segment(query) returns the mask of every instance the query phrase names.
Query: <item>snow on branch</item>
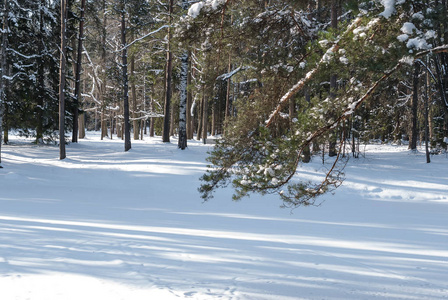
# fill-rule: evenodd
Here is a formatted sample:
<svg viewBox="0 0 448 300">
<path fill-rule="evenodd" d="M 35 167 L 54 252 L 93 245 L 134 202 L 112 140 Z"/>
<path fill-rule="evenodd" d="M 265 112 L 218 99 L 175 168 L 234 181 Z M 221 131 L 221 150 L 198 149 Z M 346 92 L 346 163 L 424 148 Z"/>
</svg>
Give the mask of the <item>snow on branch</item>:
<svg viewBox="0 0 448 300">
<path fill-rule="evenodd" d="M 319 71 L 321 66 L 328 61 L 328 56 L 332 53 L 336 52 L 336 51 L 339 46 L 339 42 L 342 38 L 348 34 L 355 28 L 358 26 L 362 19 L 358 17 L 354 20 L 346 30 L 334 43 L 332 47 L 328 49 L 319 62 L 316 67 L 306 74 L 305 78 L 302 79 L 298 82 L 280 99 L 279 103 L 274 111 L 270 114 L 269 118 L 265 121 L 266 127 L 270 126 L 274 119 L 279 113 L 285 104 L 304 87 L 307 82 Z"/>
<path fill-rule="evenodd" d="M 242 67 L 241 66 L 232 71 L 221 75 L 216 78 L 216 80 L 222 80 L 224 81 L 229 79 L 236 74 L 241 71 L 242 71 L 253 68 L 254 67 L 246 67 L 248 66 Z"/>
<path fill-rule="evenodd" d="M 153 31 L 141 37 L 136 39 L 130 43 L 129 43 L 120 49 L 119 49 L 114 52 L 120 52 L 128 48 L 134 44 L 141 41 L 150 36 L 162 30 L 162 29 L 170 27 L 169 25 L 164 25 L 162 26 L 156 30 Z"/>
</svg>

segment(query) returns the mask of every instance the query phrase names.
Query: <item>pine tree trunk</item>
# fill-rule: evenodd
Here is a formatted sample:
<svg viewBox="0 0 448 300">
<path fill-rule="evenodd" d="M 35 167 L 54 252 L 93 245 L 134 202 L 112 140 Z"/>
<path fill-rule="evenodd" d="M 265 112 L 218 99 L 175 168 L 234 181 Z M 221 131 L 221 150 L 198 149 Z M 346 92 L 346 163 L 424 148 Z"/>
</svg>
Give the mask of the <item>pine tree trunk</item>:
<svg viewBox="0 0 448 300">
<path fill-rule="evenodd" d="M 137 111 L 137 97 L 135 79 L 135 56 L 131 54 L 131 66 L 130 64 L 131 70 L 130 69 L 132 81 L 131 79 L 131 85 L 132 105 L 132 115 L 134 120 L 133 121 L 133 136 L 134 140 L 138 140 L 139 138 L 139 123 Z"/>
<path fill-rule="evenodd" d="M 429 94 L 428 96 L 429 91 L 430 79 L 428 70 L 426 70 L 425 91 L 424 115 L 425 120 L 425 141 L 426 161 L 428 163 L 430 163 L 430 159 L 429 144 L 428 146 L 429 140 L 429 119 L 428 121 L 429 111 L 428 104 L 429 98 Z M 426 65 L 428 66 L 429 59 L 426 60 Z"/>
<path fill-rule="evenodd" d="M 338 23 L 338 13 L 337 0 L 331 0 L 331 27 L 335 29 L 337 29 Z M 333 157 L 337 155 L 336 145 L 337 141 L 337 136 L 334 129 L 330 132 L 329 143 L 329 157 Z M 335 92 L 337 88 L 337 79 L 336 75 L 332 75 L 330 79 L 330 97 L 333 101 L 335 98 Z M 333 112 L 331 118 L 335 117 Z"/>
<path fill-rule="evenodd" d="M 123 1 L 121 20 L 121 37 L 122 57 L 122 69 L 123 91 L 123 103 L 124 125 L 124 137 L 125 151 L 131 150 L 130 126 L 129 106 L 128 83 L 128 72 L 127 67 L 128 69 L 127 52 L 126 31 L 127 31 L 126 27 L 125 10 L 124 3 Z"/>
<path fill-rule="evenodd" d="M 38 66 L 37 74 L 38 86 L 37 104 L 36 111 L 36 119 L 37 123 L 36 130 L 36 143 L 43 143 L 43 125 L 44 119 L 43 121 L 44 100 L 45 96 L 44 65 L 45 64 L 41 63 Z M 39 10 L 39 36 L 38 51 L 41 56 L 45 48 L 44 47 L 43 34 L 44 30 L 43 21 L 43 14 L 44 0 L 41 0 L 39 4 L 40 5 Z"/>
<path fill-rule="evenodd" d="M 170 129 L 169 133 L 170 137 L 174 136 L 175 134 L 175 117 L 177 110 L 176 112 L 176 107 L 173 102 L 173 101 L 171 101 L 171 106 L 170 121 Z M 171 100 L 174 98 L 172 97 L 171 97 Z"/>
<path fill-rule="evenodd" d="M 202 117 L 203 111 L 203 104 L 204 98 L 202 98 L 199 105 L 197 107 L 197 112 L 198 123 L 197 136 L 196 138 L 198 141 L 201 140 L 202 134 L 202 125 L 203 115 Z"/>
<path fill-rule="evenodd" d="M 203 104 L 202 111 L 202 140 L 204 144 L 206 144 L 207 136 L 208 118 L 208 102 L 206 97 L 204 94 L 203 99 L 203 101 L 202 106 Z"/>
<path fill-rule="evenodd" d="M 417 148 L 418 130 L 417 126 L 418 100 L 418 88 L 420 69 L 420 65 L 417 61 L 415 64 L 414 62 L 413 84 L 413 91 L 411 103 L 411 132 L 410 136 L 409 149 L 412 150 L 416 150 Z"/>
<path fill-rule="evenodd" d="M 103 98 L 101 110 L 101 140 L 103 140 L 103 138 L 107 136 L 107 121 L 105 115 L 106 106 L 105 101 L 103 96 Z"/>
<path fill-rule="evenodd" d="M 75 90 L 74 94 L 73 117 L 73 123 L 72 142 L 77 143 L 78 141 L 78 126 L 79 104 L 81 93 L 81 89 L 80 80 L 81 76 L 82 56 L 82 47 L 84 36 L 84 18 L 85 14 L 86 0 L 81 0 L 81 15 L 79 27 L 79 32 L 77 52 L 77 56 L 75 78 Z"/>
<path fill-rule="evenodd" d="M 194 129 L 194 119 L 192 116 L 192 112 L 191 108 L 192 108 L 193 99 L 191 90 L 187 89 L 187 105 L 186 109 L 187 113 L 186 118 L 187 125 L 186 123 L 187 133 L 187 139 L 193 139 Z M 188 70 L 189 70 L 187 78 L 187 87 L 191 85 L 192 76 L 191 73 L 192 72 L 191 67 L 191 60 L 189 60 Z"/>
<path fill-rule="evenodd" d="M 165 82 L 166 88 L 165 97 L 164 114 L 164 118 L 162 138 L 162 142 L 170 142 L 170 111 L 172 91 L 172 86 L 171 88 L 172 80 L 172 61 L 171 44 L 170 46 L 171 40 L 171 28 L 168 28 L 168 39 L 167 56 L 166 63 Z M 171 24 L 173 9 L 173 0 L 169 0 L 169 23 Z"/>
<path fill-rule="evenodd" d="M 66 60 L 66 16 L 67 12 L 66 5 L 66 0 L 61 0 L 61 47 L 60 52 L 59 85 L 59 142 L 60 158 L 61 160 L 66 158 L 65 139 L 65 82 Z"/>
<path fill-rule="evenodd" d="M 84 113 L 80 113 L 78 120 L 79 118 L 78 124 L 79 122 L 79 139 L 84 139 L 85 137 L 85 115 Z"/>
</svg>

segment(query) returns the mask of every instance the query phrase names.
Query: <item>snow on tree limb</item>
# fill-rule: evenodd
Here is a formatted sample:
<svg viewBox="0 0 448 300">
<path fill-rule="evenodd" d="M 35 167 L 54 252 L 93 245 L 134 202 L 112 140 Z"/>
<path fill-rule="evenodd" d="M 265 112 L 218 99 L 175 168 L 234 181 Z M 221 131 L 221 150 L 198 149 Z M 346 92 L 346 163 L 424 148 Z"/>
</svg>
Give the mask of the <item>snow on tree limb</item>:
<svg viewBox="0 0 448 300">
<path fill-rule="evenodd" d="M 332 47 L 328 49 L 319 62 L 316 67 L 306 74 L 305 78 L 302 79 L 298 82 L 280 99 L 279 103 L 276 108 L 271 114 L 266 122 L 265 120 L 266 128 L 270 126 L 274 119 L 279 113 L 285 104 L 304 87 L 307 82 L 319 71 L 321 66 L 327 61 L 329 54 L 335 52 L 339 46 L 339 41 L 345 36 L 355 29 L 358 26 L 362 19 L 358 17 L 354 20 L 346 30 L 334 43 Z"/>
<path fill-rule="evenodd" d="M 414 59 L 418 59 L 423 57 L 429 54 L 439 53 L 446 52 L 444 53 L 448 52 L 448 44 L 446 44 L 434 48 L 422 51 L 416 54 Z"/>
<path fill-rule="evenodd" d="M 113 52 L 120 52 L 130 47 L 134 44 L 162 30 L 162 29 L 170 27 L 169 25 L 164 25 L 159 28 L 139 38 L 138 38 L 131 42 L 126 45 L 120 49 L 119 49 Z"/>
</svg>

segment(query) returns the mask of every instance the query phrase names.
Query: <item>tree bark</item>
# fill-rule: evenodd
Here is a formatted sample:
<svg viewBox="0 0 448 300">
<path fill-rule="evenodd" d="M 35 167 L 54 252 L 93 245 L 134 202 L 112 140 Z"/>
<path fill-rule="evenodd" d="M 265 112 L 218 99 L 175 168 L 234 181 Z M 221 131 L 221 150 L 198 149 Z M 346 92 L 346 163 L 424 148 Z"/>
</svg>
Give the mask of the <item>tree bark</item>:
<svg viewBox="0 0 448 300">
<path fill-rule="evenodd" d="M 172 61 L 171 44 L 170 46 L 171 40 L 171 28 L 168 28 L 168 43 L 167 52 L 166 67 L 165 78 L 166 88 L 165 97 L 164 114 L 164 118 L 162 140 L 164 142 L 170 142 L 170 111 L 172 91 L 172 86 L 171 88 L 172 80 Z M 173 9 L 173 0 L 169 0 L 169 23 L 171 24 Z"/>
<path fill-rule="evenodd" d="M 81 77 L 82 57 L 82 48 L 84 36 L 84 20 L 85 14 L 86 0 L 81 0 L 81 12 L 79 28 L 78 46 L 77 51 L 77 56 L 75 78 L 75 83 L 73 115 L 73 123 L 72 142 L 77 143 L 78 141 L 78 125 L 79 107 L 81 92 L 81 88 L 80 81 Z"/>
<path fill-rule="evenodd" d="M 59 142 L 60 158 L 61 160 L 66 158 L 65 139 L 65 82 L 66 60 L 66 18 L 67 11 L 66 6 L 66 0 L 61 0 L 61 40 L 60 61 L 60 65 L 59 72 L 60 70 L 59 79 Z"/>
<path fill-rule="evenodd" d="M 193 113 L 192 109 L 193 98 L 192 93 L 190 89 L 187 89 L 187 113 L 186 117 L 187 127 L 186 125 L 187 131 L 187 139 L 193 139 L 194 129 L 194 119 L 192 115 Z M 191 67 L 191 60 L 189 60 L 188 70 L 189 69 L 187 80 L 187 87 L 191 85 L 192 76 L 191 73 L 192 72 Z"/>
<path fill-rule="evenodd" d="M 130 127 L 129 112 L 128 78 L 127 46 L 126 37 L 126 33 L 127 29 L 126 26 L 125 5 L 123 1 L 122 4 L 121 27 L 121 35 L 122 57 L 122 69 L 123 91 L 123 97 L 124 131 L 124 140 L 125 152 L 131 149 Z"/>
<path fill-rule="evenodd" d="M 329 141 L 329 156 L 332 157 L 336 156 L 338 152 L 336 148 L 337 140 L 337 136 L 335 132 L 337 130 L 333 130 L 330 132 Z M 337 29 L 338 23 L 338 11 L 337 0 L 331 0 L 331 26 L 333 29 Z M 333 101 L 336 98 L 335 94 L 337 87 L 337 78 L 335 74 L 332 74 L 330 80 L 330 97 Z M 334 117 L 334 112 L 330 117 Z"/>
<path fill-rule="evenodd" d="M 178 143 L 178 147 L 183 150 L 187 147 L 187 90 L 189 63 L 189 54 L 187 50 L 185 50 L 181 58 L 180 86 L 180 92 L 179 115 L 179 124 Z"/>
<path fill-rule="evenodd" d="M 3 17 L 2 40 L 2 46 L 1 50 L 2 58 L 1 62 L 0 81 L 0 168 L 3 168 L 1 164 L 1 146 L 3 142 L 3 115 L 4 111 L 3 110 L 3 106 L 5 99 L 4 83 L 4 79 L 7 61 L 6 59 L 7 45 L 8 22 L 8 0 L 3 0 Z"/>
<path fill-rule="evenodd" d="M 138 140 L 139 138 L 139 123 L 137 111 L 137 96 L 135 80 L 135 57 L 132 53 L 131 58 L 131 63 L 130 67 L 131 77 L 131 85 L 132 105 L 132 111 L 133 109 L 132 115 L 134 120 L 133 121 L 133 136 L 134 140 Z"/>
<path fill-rule="evenodd" d="M 429 140 L 429 110 L 428 106 L 429 96 L 429 89 L 430 81 L 429 72 L 426 68 L 425 93 L 424 111 L 425 127 L 425 142 L 426 162 L 430 163 Z M 427 57 L 426 62 L 427 69 L 429 66 L 429 60 Z"/>
<path fill-rule="evenodd" d="M 37 123 L 36 130 L 36 143 L 43 143 L 43 117 L 44 103 L 45 91 L 44 68 L 44 63 L 40 62 L 38 65 L 37 75 L 38 85 L 37 106 L 36 109 L 36 119 Z M 43 12 L 44 0 L 39 1 L 39 36 L 38 51 L 41 56 L 44 49 L 43 30 L 44 32 L 43 19 Z"/>
<path fill-rule="evenodd" d="M 411 132 L 410 136 L 409 149 L 411 150 L 415 150 L 417 149 L 418 127 L 417 129 L 418 105 L 418 88 L 420 69 L 420 65 L 418 62 L 414 62 L 413 84 L 413 91 L 411 103 Z"/>
<path fill-rule="evenodd" d="M 207 99 L 205 95 L 203 95 L 202 108 L 202 140 L 205 145 L 206 143 L 207 138 L 208 116 L 208 103 Z"/>
</svg>

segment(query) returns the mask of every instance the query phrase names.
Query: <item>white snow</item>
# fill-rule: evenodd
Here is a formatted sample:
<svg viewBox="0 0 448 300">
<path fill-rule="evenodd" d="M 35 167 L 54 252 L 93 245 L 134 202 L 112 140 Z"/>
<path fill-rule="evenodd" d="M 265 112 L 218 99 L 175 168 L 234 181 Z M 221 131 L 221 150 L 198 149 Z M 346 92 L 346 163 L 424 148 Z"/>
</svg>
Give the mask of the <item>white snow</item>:
<svg viewBox="0 0 448 300">
<path fill-rule="evenodd" d="M 340 62 L 344 64 L 348 64 L 349 62 L 348 58 L 347 58 L 344 56 L 343 56 L 339 58 Z"/>
<path fill-rule="evenodd" d="M 88 133 L 88 138 L 67 146 L 67 159 L 58 161 L 58 147 L 33 145 L 29 140 L 10 135 L 11 145 L 2 145 L 2 166 L 0 173 L 0 298 L 7 300 L 61 300 L 234 299 L 240 300 L 337 299 L 447 299 L 448 253 L 448 178 L 446 174 L 448 159 L 446 155 L 431 156 L 431 164 L 425 164 L 424 152 L 410 153 L 405 146 L 371 145 L 363 149 L 366 158 L 351 159 L 347 166 L 345 184 L 318 207 L 299 208 L 293 211 L 279 208 L 278 197 L 253 195 L 236 203 L 231 200 L 232 189 L 221 189 L 211 201 L 203 203 L 197 191 L 200 177 L 206 169 L 205 156 L 210 146 L 192 140 L 185 151 L 177 150 L 177 141 L 166 144 L 158 137 L 133 142 L 130 152 L 123 152 L 123 142 L 119 139 L 100 141 L 98 133 Z M 321 180 L 321 176 L 316 170 L 323 169 L 319 158 L 308 164 L 303 164 L 297 176 L 304 180 Z"/>
<path fill-rule="evenodd" d="M 438 35 L 437 34 L 434 30 L 428 30 L 425 34 L 425 38 L 428 39 L 434 38 Z"/>
<path fill-rule="evenodd" d="M 410 22 L 405 22 L 402 27 L 401 30 L 404 34 L 412 35 L 414 31 L 418 31 L 417 30 L 414 24 Z"/>
<path fill-rule="evenodd" d="M 431 47 L 424 38 L 417 37 L 415 38 L 409 39 L 406 45 L 407 47 L 411 49 L 414 48 L 418 50 L 422 50 L 431 48 Z"/>
<path fill-rule="evenodd" d="M 414 13 L 412 16 L 413 19 L 424 20 L 424 14 L 423 16 L 422 12 L 416 12 L 418 13 Z"/>
<path fill-rule="evenodd" d="M 397 39 L 401 42 L 404 42 L 409 39 L 409 36 L 406 34 L 402 34 L 398 36 L 397 35 Z"/>
<path fill-rule="evenodd" d="M 202 1 L 195 3 L 192 5 L 190 7 L 187 14 L 192 18 L 196 18 L 200 14 L 201 10 L 205 7 L 209 10 L 215 11 L 216 10 L 223 4 L 225 3 L 225 0 L 205 0 L 207 1 Z"/>
<path fill-rule="evenodd" d="M 187 14 L 189 14 L 187 15 L 193 18 L 196 18 L 200 13 L 201 9 L 203 8 L 204 4 L 203 2 L 197 2 L 199 3 L 195 3 L 192 5 L 190 7 Z"/>
<path fill-rule="evenodd" d="M 381 0 L 381 4 L 384 6 L 384 10 L 380 15 L 387 19 L 390 18 L 395 11 L 395 0 Z"/>
</svg>

